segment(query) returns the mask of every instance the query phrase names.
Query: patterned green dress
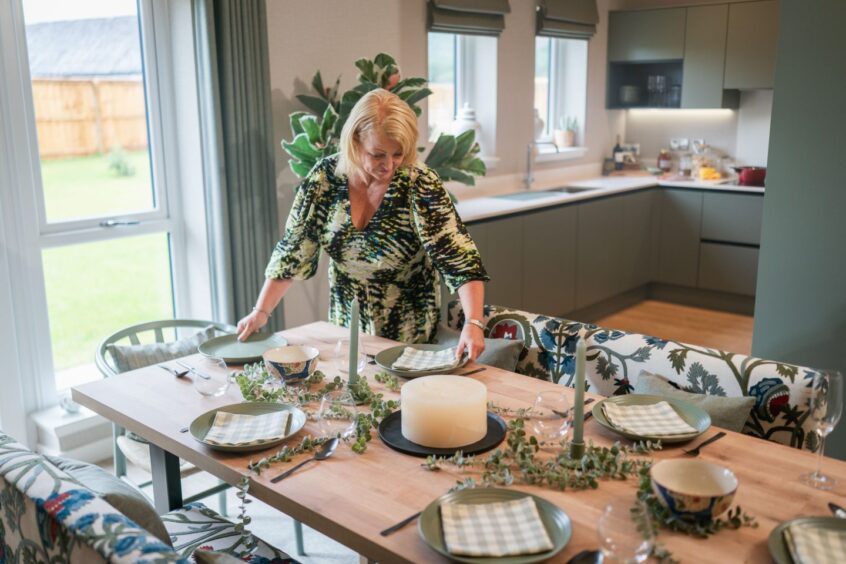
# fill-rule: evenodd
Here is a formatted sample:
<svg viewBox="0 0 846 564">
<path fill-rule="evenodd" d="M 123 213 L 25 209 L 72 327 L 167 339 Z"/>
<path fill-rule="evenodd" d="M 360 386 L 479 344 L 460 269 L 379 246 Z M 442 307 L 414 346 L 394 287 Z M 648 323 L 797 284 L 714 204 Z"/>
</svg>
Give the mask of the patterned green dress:
<svg viewBox="0 0 846 564">
<path fill-rule="evenodd" d="M 330 256 L 329 274 L 330 300 L 329 320 L 337 325 L 348 326 L 350 305 L 354 297 L 359 299 L 362 331 L 409 343 L 431 342 L 436 334 L 440 311 L 440 286 L 441 274 L 451 293 L 470 280 L 488 280 L 480 255 L 436 173 L 421 164 L 398 169 L 373 217 L 363 230 L 358 230 L 351 221 L 347 176 L 334 174 L 337 157 L 329 157 L 318 163 L 299 187 L 282 238 L 275 247 L 266 271 L 267 278 L 304 280 L 316 273 L 321 248 Z"/>
</svg>

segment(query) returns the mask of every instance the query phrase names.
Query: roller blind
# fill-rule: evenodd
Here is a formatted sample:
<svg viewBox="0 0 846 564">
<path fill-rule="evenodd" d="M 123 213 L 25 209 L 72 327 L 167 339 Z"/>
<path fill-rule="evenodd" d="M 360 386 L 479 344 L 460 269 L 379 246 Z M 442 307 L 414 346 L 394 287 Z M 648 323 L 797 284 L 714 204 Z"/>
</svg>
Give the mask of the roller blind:
<svg viewBox="0 0 846 564">
<path fill-rule="evenodd" d="M 541 36 L 561 38 L 589 40 L 595 33 L 599 18 L 595 0 L 540 0 L 537 7 L 537 18 L 536 33 Z"/>
<path fill-rule="evenodd" d="M 432 32 L 437 32 L 476 35 L 499 36 L 505 26 L 505 14 L 510 12 L 509 0 L 428 0 L 427 4 L 428 14 L 428 29 Z"/>
</svg>

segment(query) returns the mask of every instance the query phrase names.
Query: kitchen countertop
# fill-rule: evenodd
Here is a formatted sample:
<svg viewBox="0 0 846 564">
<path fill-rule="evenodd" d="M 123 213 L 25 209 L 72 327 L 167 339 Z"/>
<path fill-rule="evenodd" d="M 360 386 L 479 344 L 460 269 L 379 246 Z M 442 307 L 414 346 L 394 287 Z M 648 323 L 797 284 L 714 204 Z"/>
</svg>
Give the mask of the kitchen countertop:
<svg viewBox="0 0 846 564">
<path fill-rule="evenodd" d="M 754 194 L 764 194 L 764 188 L 744 186 L 708 181 L 675 181 L 663 180 L 650 176 L 638 176 L 634 177 L 602 177 L 568 182 L 563 185 L 570 188 L 584 188 L 588 190 L 570 193 L 551 190 L 534 190 L 530 192 L 517 190 L 493 196 L 464 199 L 455 204 L 460 216 L 465 223 L 505 215 L 574 202 L 582 201 L 659 186 L 663 187 L 682 188 L 723 192 Z"/>
</svg>

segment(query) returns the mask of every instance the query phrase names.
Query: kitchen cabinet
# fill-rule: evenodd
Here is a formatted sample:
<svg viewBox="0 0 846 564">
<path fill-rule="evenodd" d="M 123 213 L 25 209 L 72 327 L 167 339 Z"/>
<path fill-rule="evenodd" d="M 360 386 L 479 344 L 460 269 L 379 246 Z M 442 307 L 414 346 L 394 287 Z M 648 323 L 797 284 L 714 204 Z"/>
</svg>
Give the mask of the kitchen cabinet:
<svg viewBox="0 0 846 564">
<path fill-rule="evenodd" d="M 613 11 L 609 13 L 609 25 L 608 58 L 609 62 L 643 62 L 682 59 L 684 55 L 686 8 L 631 11 Z"/>
<path fill-rule="evenodd" d="M 735 90 L 725 90 L 723 84 L 729 5 L 687 7 L 681 106 L 683 108 L 731 108 L 736 109 L 739 105 L 739 92 Z"/>
<path fill-rule="evenodd" d="M 699 263 L 698 288 L 721 291 L 750 296 L 754 295 L 756 290 L 759 248 L 754 247 L 702 242 L 700 252 Z"/>
<path fill-rule="evenodd" d="M 734 3 L 729 5 L 728 28 L 727 36 L 724 81 L 724 89 L 758 89 L 773 88 L 778 28 L 778 5 L 776 0 L 767 0 L 758 2 Z"/>
<path fill-rule="evenodd" d="M 530 214 L 523 217 L 523 235 L 522 306 L 524 310 L 531 312 L 541 312 L 551 315 L 562 315 L 573 310 L 575 302 L 575 271 L 577 241 L 577 206 L 567 206 Z"/>
<path fill-rule="evenodd" d="M 660 214 L 659 252 L 657 282 L 693 287 L 697 285 L 698 277 L 701 221 L 703 198 L 702 192 L 683 190 L 665 189 L 661 191 Z"/>
<path fill-rule="evenodd" d="M 486 303 L 517 308 L 522 308 L 523 282 L 523 216 L 515 216 L 484 223 L 471 225 L 467 227 L 479 249 L 485 267 L 491 279 L 486 285 L 485 294 Z"/>
<path fill-rule="evenodd" d="M 760 244 L 763 210 L 763 197 L 756 195 L 705 193 L 703 201 L 701 240 L 711 242 L 724 242 L 758 246 Z"/>
</svg>

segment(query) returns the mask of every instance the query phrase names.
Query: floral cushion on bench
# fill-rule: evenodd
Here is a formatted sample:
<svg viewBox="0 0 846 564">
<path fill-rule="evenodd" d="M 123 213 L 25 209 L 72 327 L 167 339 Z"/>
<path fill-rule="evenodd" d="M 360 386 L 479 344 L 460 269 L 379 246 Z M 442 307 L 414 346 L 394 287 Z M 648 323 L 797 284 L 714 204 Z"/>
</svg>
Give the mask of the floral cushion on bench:
<svg viewBox="0 0 846 564">
<path fill-rule="evenodd" d="M 806 409 L 807 393 L 816 370 L 724 351 L 600 327 L 596 325 L 530 313 L 498 306 L 485 306 L 483 319 L 488 337 L 517 339 L 524 342 L 524 349 L 519 358 L 516 372 L 572 387 L 575 369 L 575 345 L 580 338 L 587 342 L 586 375 L 589 390 L 606 396 L 630 393 L 642 369 L 664 377 L 686 391 L 728 397 L 755 396 L 755 405 L 744 427 L 744 433 L 798 448 L 816 450 L 818 441 Z M 455 301 L 449 305 L 448 326 L 458 329 L 463 325 L 464 316 L 459 303 Z"/>
</svg>

